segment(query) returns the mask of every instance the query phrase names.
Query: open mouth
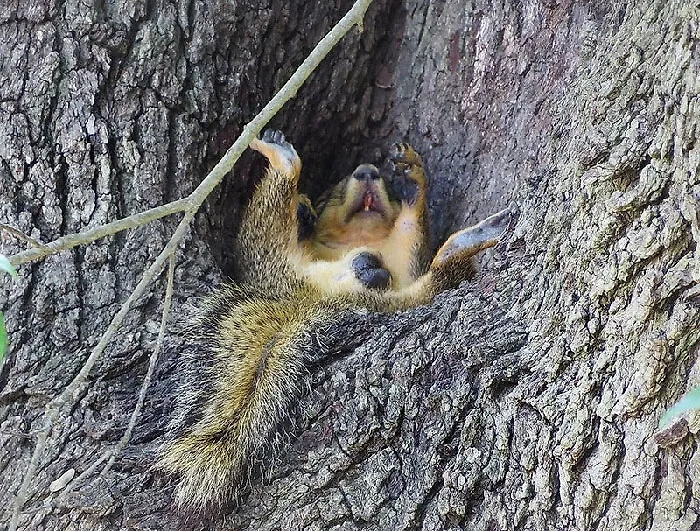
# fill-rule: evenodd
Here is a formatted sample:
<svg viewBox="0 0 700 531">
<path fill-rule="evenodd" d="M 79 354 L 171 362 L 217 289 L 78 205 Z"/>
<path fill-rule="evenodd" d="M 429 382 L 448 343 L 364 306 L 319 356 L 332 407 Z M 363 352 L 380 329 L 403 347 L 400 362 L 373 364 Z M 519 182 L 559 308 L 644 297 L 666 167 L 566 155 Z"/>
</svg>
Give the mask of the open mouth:
<svg viewBox="0 0 700 531">
<path fill-rule="evenodd" d="M 368 188 L 354 200 L 349 211 L 348 219 L 356 215 L 375 214 L 383 215 L 385 212 L 384 206 L 381 200 L 372 189 Z"/>
<path fill-rule="evenodd" d="M 364 192 L 363 197 L 362 210 L 366 212 L 373 210 L 374 206 L 377 202 L 373 195 L 371 191 L 368 190 Z"/>
</svg>

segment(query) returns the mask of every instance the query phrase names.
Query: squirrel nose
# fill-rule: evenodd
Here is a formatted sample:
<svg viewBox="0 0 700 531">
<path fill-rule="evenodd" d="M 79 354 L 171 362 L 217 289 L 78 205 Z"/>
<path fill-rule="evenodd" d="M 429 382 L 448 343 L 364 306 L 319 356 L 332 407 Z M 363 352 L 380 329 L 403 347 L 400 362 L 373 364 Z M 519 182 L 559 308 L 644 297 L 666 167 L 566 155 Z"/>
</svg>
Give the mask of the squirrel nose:
<svg viewBox="0 0 700 531">
<path fill-rule="evenodd" d="M 362 181 L 367 181 L 367 182 L 378 179 L 380 177 L 378 169 L 374 165 L 368 164 L 364 164 L 359 166 L 352 174 L 355 179 Z"/>
</svg>

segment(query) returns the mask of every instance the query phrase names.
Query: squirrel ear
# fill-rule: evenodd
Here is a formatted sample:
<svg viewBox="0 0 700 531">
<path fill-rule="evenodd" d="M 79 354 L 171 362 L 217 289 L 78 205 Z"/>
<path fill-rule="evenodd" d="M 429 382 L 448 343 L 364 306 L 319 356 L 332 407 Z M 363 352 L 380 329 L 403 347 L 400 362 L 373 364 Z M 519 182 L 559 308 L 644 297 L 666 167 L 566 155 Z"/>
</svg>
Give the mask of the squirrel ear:
<svg viewBox="0 0 700 531">
<path fill-rule="evenodd" d="M 438 251 L 432 263 L 431 268 L 458 254 L 468 257 L 476 254 L 481 250 L 495 246 L 500 240 L 506 231 L 511 221 L 514 217 L 514 213 L 509 209 L 505 209 L 485 219 L 473 226 L 458 231 L 451 235 Z"/>
</svg>

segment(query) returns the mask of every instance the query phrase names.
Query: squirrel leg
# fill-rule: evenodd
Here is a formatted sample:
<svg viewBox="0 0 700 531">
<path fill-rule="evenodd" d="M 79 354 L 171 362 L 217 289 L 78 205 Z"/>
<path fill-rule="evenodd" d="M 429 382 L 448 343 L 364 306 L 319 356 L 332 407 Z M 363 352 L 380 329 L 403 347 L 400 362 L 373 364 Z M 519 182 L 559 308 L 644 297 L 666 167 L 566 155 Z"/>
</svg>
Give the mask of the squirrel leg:
<svg viewBox="0 0 700 531">
<path fill-rule="evenodd" d="M 438 267 L 457 254 L 463 259 L 473 256 L 482 250 L 496 245 L 507 228 L 512 218 L 512 213 L 508 208 L 492 215 L 473 226 L 458 231 L 451 235 L 438 251 L 431 264 L 431 268 Z"/>
<path fill-rule="evenodd" d="M 422 159 L 412 146 L 407 143 L 396 143 L 390 149 L 388 157 L 389 169 L 391 173 L 390 182 L 395 193 L 405 205 L 421 211 L 426 210 L 427 179 L 424 169 Z"/>
<path fill-rule="evenodd" d="M 255 139 L 249 146 L 264 155 L 269 161 L 268 170 L 256 189 L 243 217 L 237 241 L 236 253 L 239 259 L 238 269 L 241 280 L 263 288 L 286 292 L 297 288 L 298 280 L 294 272 L 294 264 L 290 263 L 299 253 L 298 243 L 300 232 L 304 227 L 298 221 L 300 211 L 303 217 L 306 211 L 304 199 L 297 191 L 301 161 L 294 148 L 279 131 L 267 130 L 261 139 Z"/>
<path fill-rule="evenodd" d="M 482 250 L 495 246 L 504 234 L 513 218 L 513 214 L 508 208 L 492 215 L 473 226 L 456 232 L 449 238 L 438 251 L 430 266 L 429 273 L 429 292 L 435 295 L 443 290 L 457 287 L 462 281 L 472 279 L 476 272 L 472 257 Z"/>
<path fill-rule="evenodd" d="M 408 308 L 430 303 L 437 294 L 445 290 L 457 287 L 462 281 L 472 279 L 476 272 L 472 257 L 480 251 L 494 246 L 499 242 L 513 218 L 513 213 L 508 208 L 491 216 L 473 226 L 454 233 L 440 249 L 433 260 L 427 273 L 405 288 L 394 292 L 388 292 L 382 298 L 374 297 L 368 300 L 374 301 L 376 308 L 381 311 L 389 311 Z"/>
<path fill-rule="evenodd" d="M 268 129 L 263 134 L 262 139 L 255 138 L 250 144 L 250 148 L 263 154 L 268 160 L 270 164 L 270 170 L 274 170 L 287 175 L 297 181 L 299 177 L 301 169 L 301 161 L 296 151 L 291 143 L 287 142 L 282 132 L 275 130 Z"/>
<path fill-rule="evenodd" d="M 401 201 L 401 210 L 395 221 L 394 226 L 383 247 L 384 254 L 391 263 L 390 269 L 395 276 L 394 281 L 395 288 L 407 286 L 427 270 L 430 258 L 430 251 L 428 239 L 429 229 L 427 203 L 427 191 L 428 183 L 422 160 L 416 151 L 408 143 L 397 143 L 391 147 L 388 157 L 386 182 L 391 188 L 395 197 Z"/>
<path fill-rule="evenodd" d="M 265 130 L 262 139 L 254 139 L 250 144 L 250 148 L 263 154 L 268 160 L 270 165 L 268 171 L 273 170 L 287 176 L 298 183 L 301 169 L 301 160 L 291 143 L 287 142 L 284 136 L 280 131 L 272 130 Z M 296 196 L 297 210 L 298 240 L 308 239 L 312 233 L 318 216 L 310 199 L 305 194 L 297 192 Z"/>
</svg>

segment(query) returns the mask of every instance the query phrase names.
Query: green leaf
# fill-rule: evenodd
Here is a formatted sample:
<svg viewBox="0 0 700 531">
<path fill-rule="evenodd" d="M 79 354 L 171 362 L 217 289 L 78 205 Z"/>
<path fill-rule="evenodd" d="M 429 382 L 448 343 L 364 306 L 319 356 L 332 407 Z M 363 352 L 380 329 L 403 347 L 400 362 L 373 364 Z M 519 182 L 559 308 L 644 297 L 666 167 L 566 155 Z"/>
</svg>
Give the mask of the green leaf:
<svg viewBox="0 0 700 531">
<path fill-rule="evenodd" d="M 7 334 L 5 326 L 4 316 L 3 312 L 0 312 L 0 362 L 1 364 L 7 351 L 8 341 Z"/>
<path fill-rule="evenodd" d="M 12 265 L 9 260 L 6 256 L 0 254 L 0 271 L 6 272 L 10 274 L 12 278 L 17 278 L 18 274 L 16 270 Z"/>
<path fill-rule="evenodd" d="M 667 411 L 663 416 L 660 422 L 660 427 L 665 428 L 672 419 L 679 416 L 688 411 L 696 409 L 700 409 L 700 386 L 693 389 Z"/>
</svg>

